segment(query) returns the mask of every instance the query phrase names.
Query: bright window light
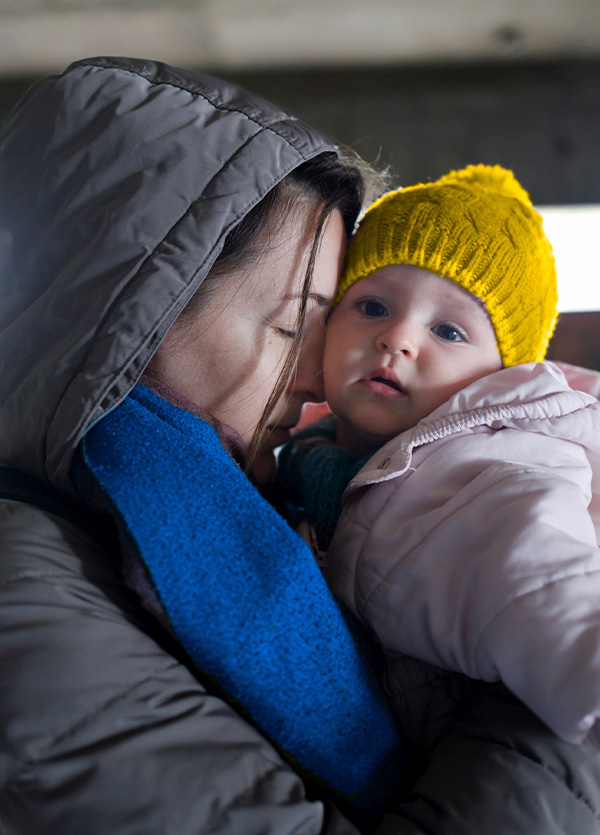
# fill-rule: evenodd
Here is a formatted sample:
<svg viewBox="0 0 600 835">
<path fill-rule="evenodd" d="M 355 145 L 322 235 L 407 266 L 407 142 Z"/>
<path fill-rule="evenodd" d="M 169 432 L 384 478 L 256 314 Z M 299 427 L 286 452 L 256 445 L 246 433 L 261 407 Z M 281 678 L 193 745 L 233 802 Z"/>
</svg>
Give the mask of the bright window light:
<svg viewBox="0 0 600 835">
<path fill-rule="evenodd" d="M 543 219 L 544 229 L 552 245 L 556 263 L 559 299 L 559 308 L 561 312 L 600 311 L 600 260 L 598 256 L 598 246 L 600 242 L 600 205 L 582 205 L 552 206 L 535 206 Z"/>
</svg>

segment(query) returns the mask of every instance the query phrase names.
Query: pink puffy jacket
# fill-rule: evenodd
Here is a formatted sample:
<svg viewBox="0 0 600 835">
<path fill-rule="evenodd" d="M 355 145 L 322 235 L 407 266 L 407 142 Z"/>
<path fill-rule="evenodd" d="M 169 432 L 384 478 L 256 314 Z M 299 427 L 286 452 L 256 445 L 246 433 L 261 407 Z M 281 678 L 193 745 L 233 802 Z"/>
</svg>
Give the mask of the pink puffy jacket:
<svg viewBox="0 0 600 835">
<path fill-rule="evenodd" d="M 394 682 L 394 653 L 404 653 L 487 682 L 500 679 L 558 735 L 574 742 L 583 739 L 600 715 L 600 480 L 600 374 L 554 363 L 534 363 L 501 370 L 469 386 L 414 427 L 389 442 L 365 465 L 346 491 L 344 509 L 328 556 L 326 572 L 332 589 L 378 637 L 390 657 L 389 681 Z"/>
</svg>

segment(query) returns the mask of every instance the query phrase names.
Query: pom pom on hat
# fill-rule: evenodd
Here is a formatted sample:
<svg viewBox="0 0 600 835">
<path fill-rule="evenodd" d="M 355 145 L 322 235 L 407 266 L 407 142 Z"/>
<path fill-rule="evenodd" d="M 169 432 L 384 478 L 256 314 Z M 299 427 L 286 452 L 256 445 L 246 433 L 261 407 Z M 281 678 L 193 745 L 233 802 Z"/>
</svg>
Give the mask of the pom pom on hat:
<svg viewBox="0 0 600 835">
<path fill-rule="evenodd" d="M 476 165 L 450 172 L 434 182 L 422 183 L 388 193 L 375 202 L 367 211 L 349 245 L 336 301 L 340 299 L 351 285 L 385 266 L 396 264 L 411 264 L 449 279 L 483 301 L 492 321 L 501 357 L 505 367 L 544 359 L 558 317 L 556 272 L 551 246 L 543 231 L 541 217 L 535 210 L 528 194 L 510 171 L 499 166 Z"/>
</svg>

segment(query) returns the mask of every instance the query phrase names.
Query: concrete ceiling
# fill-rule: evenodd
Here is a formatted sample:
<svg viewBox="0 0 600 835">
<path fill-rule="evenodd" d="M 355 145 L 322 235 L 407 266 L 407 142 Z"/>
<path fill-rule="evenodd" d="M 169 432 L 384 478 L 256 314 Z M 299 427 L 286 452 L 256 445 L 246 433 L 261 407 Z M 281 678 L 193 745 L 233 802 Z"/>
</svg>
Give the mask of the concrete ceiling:
<svg viewBox="0 0 600 835">
<path fill-rule="evenodd" d="M 600 57 L 600 0 L 0 0 L 0 76 L 33 76 L 61 70 L 73 60 L 97 54 L 132 55 L 214 70 L 231 70 L 479 61 L 591 58 Z"/>
</svg>

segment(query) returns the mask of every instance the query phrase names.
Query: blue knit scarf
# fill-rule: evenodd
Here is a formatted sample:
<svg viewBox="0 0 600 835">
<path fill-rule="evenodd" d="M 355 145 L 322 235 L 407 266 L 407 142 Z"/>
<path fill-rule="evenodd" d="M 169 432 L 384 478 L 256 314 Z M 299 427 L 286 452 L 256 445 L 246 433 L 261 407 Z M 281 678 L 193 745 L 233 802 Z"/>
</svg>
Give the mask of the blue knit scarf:
<svg viewBox="0 0 600 835">
<path fill-rule="evenodd" d="M 87 473 L 77 481 L 116 519 L 123 542 L 145 569 L 172 631 L 204 680 L 256 725 L 299 770 L 361 809 L 379 811 L 398 797 L 406 778 L 406 755 L 368 655 L 378 651 L 364 639 L 354 620 L 332 597 L 308 547 L 261 496 L 224 448 L 213 428 L 197 416 L 164 400 L 140 383 L 126 399 L 89 431 L 82 443 L 79 461 Z"/>
</svg>

